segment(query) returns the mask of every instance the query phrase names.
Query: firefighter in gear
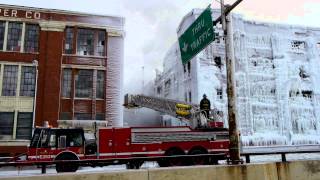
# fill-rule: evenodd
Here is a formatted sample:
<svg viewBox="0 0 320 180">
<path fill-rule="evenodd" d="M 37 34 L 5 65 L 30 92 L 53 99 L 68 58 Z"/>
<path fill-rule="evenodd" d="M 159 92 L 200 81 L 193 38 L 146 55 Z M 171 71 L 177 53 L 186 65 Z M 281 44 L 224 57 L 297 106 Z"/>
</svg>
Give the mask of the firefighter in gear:
<svg viewBox="0 0 320 180">
<path fill-rule="evenodd" d="M 200 102 L 200 109 L 202 113 L 207 117 L 205 118 L 209 118 L 211 106 L 209 99 L 207 99 L 206 93 L 205 95 L 204 93 L 203 98 Z"/>
</svg>

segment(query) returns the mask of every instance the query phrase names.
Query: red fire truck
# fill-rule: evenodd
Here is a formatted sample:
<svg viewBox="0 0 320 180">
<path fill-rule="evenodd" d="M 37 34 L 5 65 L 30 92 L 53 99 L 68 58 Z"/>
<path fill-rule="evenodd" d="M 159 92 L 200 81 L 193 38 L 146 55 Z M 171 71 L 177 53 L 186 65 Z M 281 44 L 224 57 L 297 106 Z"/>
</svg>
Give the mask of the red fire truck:
<svg viewBox="0 0 320 180">
<path fill-rule="evenodd" d="M 97 128 L 94 140 L 86 140 L 83 128 L 36 128 L 33 135 L 27 155 L 27 161 L 44 162 L 65 162 L 63 163 L 56 163 L 56 168 L 57 172 L 75 172 L 80 164 L 75 162 L 85 161 L 87 166 L 94 166 L 101 165 L 100 161 L 111 160 L 102 165 L 115 164 L 126 164 L 129 169 L 137 169 L 146 161 L 157 161 L 160 167 L 168 166 L 172 166 L 202 164 L 214 164 L 220 159 L 226 159 L 228 155 L 229 141 L 228 130 L 224 128 L 222 122 L 211 122 L 201 126 L 200 119 L 195 127 L 190 126 L 168 127 L 107 127 Z M 192 110 L 193 106 L 179 102 L 171 101 L 175 105 L 178 112 L 184 111 L 186 119 L 189 115 L 195 115 L 195 113 L 187 110 Z M 142 101 L 138 102 L 138 98 L 150 98 L 154 101 L 158 100 L 154 98 L 140 96 L 132 98 L 128 103 L 128 97 L 126 105 L 135 106 L 143 106 L 148 107 L 147 103 Z M 215 156 L 202 156 L 202 155 L 212 154 Z M 152 104 L 159 109 L 160 105 Z M 74 163 L 66 163 L 66 161 L 71 161 Z M 165 107 L 169 107 L 167 103 Z M 150 99 L 145 102 L 150 102 Z"/>
</svg>

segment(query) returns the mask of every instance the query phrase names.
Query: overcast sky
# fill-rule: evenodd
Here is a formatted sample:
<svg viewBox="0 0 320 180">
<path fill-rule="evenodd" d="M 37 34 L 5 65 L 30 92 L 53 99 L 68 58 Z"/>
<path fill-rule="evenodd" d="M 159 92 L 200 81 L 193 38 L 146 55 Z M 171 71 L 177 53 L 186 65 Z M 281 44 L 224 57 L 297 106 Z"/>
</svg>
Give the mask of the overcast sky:
<svg viewBox="0 0 320 180">
<path fill-rule="evenodd" d="M 215 7 L 219 7 L 217 0 L 50 0 L 0 0 L 1 4 L 9 4 L 35 7 L 59 9 L 101 14 L 121 16 L 126 17 L 126 22 L 125 29 L 126 33 L 125 40 L 125 52 L 124 79 L 125 91 L 131 91 L 136 92 L 142 89 L 142 74 L 144 74 L 144 82 L 146 83 L 154 77 L 155 73 L 155 68 L 162 69 L 162 60 L 166 52 L 177 39 L 176 29 L 183 16 L 194 8 L 204 8 L 211 4 Z M 235 10 L 235 12 L 243 14 L 246 18 L 256 20 L 312 26 L 320 27 L 320 0 L 244 0 Z M 224 0 L 231 3 L 236 0 Z"/>
</svg>

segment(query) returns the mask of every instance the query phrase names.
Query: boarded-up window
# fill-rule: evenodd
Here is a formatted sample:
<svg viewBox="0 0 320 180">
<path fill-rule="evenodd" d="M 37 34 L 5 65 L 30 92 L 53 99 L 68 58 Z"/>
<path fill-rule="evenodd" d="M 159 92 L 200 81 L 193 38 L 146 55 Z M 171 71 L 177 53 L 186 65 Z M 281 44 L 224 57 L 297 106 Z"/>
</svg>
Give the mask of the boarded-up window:
<svg viewBox="0 0 320 180">
<path fill-rule="evenodd" d="M 16 138 L 19 139 L 28 139 L 28 141 L 31 137 L 32 129 L 33 113 L 31 112 L 19 112 L 18 116 L 17 129 L 17 133 Z"/>
<path fill-rule="evenodd" d="M 97 112 L 96 117 L 95 119 L 98 120 L 105 120 L 105 114 L 103 113 L 98 113 Z"/>
<path fill-rule="evenodd" d="M 60 112 L 60 120 L 71 120 L 72 118 L 71 113 L 69 112 Z"/>
<path fill-rule="evenodd" d="M 76 120 L 92 120 L 92 114 L 90 113 L 75 113 L 74 115 Z"/>
<path fill-rule="evenodd" d="M 14 116 L 14 113 L 12 112 L 0 112 L 0 135 L 12 135 L 13 133 Z"/>
</svg>

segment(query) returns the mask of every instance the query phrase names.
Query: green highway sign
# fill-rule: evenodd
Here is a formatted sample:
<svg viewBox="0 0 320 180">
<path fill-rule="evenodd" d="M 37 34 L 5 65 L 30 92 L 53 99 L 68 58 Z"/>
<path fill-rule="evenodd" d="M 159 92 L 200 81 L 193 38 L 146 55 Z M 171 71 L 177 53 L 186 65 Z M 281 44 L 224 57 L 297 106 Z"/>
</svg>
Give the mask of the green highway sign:
<svg viewBox="0 0 320 180">
<path fill-rule="evenodd" d="M 201 14 L 179 38 L 179 43 L 181 55 L 182 63 L 184 64 L 191 60 L 191 59 L 209 44 L 214 40 L 214 35 L 213 26 L 210 7 L 207 7 Z"/>
</svg>

